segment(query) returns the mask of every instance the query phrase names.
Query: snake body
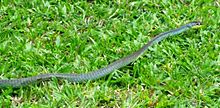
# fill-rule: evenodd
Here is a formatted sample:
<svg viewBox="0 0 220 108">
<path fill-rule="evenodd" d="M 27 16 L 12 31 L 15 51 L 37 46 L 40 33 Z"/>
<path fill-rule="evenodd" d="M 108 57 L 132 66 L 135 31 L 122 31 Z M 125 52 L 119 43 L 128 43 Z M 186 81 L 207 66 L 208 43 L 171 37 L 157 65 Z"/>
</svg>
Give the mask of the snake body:
<svg viewBox="0 0 220 108">
<path fill-rule="evenodd" d="M 0 88 L 4 88 L 8 87 L 17 88 L 28 85 L 29 84 L 38 81 L 46 80 L 54 77 L 60 79 L 65 79 L 71 82 L 82 82 L 88 80 L 94 80 L 109 74 L 115 70 L 120 68 L 130 63 L 136 59 L 141 55 L 151 46 L 155 43 L 159 42 L 164 39 L 168 37 L 173 36 L 177 34 L 181 33 L 195 26 L 197 26 L 201 25 L 201 22 L 197 21 L 195 21 L 187 24 L 175 29 L 162 33 L 158 35 L 153 38 L 146 44 L 138 50 L 135 52 L 125 57 L 115 61 L 112 63 L 103 68 L 93 71 L 86 73 L 78 74 L 54 73 L 42 74 L 35 76 L 23 78 L 13 79 L 0 80 Z"/>
</svg>

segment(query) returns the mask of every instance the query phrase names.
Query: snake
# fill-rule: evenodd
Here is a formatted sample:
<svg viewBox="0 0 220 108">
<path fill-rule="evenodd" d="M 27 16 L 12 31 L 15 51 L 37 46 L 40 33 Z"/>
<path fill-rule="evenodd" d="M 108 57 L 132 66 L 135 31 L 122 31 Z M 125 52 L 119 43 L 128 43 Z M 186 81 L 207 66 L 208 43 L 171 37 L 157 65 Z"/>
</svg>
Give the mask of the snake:
<svg viewBox="0 0 220 108">
<path fill-rule="evenodd" d="M 62 79 L 66 80 L 70 82 L 75 82 L 77 83 L 85 81 L 94 80 L 105 76 L 113 72 L 118 69 L 127 65 L 135 60 L 139 57 L 151 46 L 156 43 L 157 43 L 166 38 L 169 37 L 179 34 L 192 28 L 202 25 L 200 21 L 194 21 L 189 23 L 188 23 L 178 28 L 161 33 L 152 38 L 148 43 L 144 44 L 141 48 L 134 52 L 129 55 L 117 60 L 102 68 L 90 72 L 78 74 L 70 73 L 50 73 L 40 74 L 36 76 L 27 77 L 23 78 L 17 78 L 19 79 L 14 78 L 10 79 L 1 79 L 0 82 L 0 88 L 7 88 L 9 87 L 14 88 L 18 88 L 29 85 L 30 84 L 38 81 L 42 81 L 47 80 L 53 78 Z"/>
</svg>

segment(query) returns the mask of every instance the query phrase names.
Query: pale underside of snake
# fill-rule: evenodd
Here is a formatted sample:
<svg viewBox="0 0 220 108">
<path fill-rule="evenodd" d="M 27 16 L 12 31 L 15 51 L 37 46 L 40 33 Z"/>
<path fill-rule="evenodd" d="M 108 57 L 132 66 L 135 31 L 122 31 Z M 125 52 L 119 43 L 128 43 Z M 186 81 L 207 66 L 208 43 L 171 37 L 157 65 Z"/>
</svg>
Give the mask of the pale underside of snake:
<svg viewBox="0 0 220 108">
<path fill-rule="evenodd" d="M 151 46 L 155 43 L 157 43 L 166 38 L 183 32 L 186 31 L 195 26 L 197 26 L 201 25 L 201 22 L 197 21 L 193 22 L 191 22 L 180 27 L 166 32 L 160 34 L 151 39 L 150 41 L 138 50 L 127 56 L 118 60 L 117 60 L 103 68 L 93 71 L 87 73 L 77 74 L 55 73 L 41 74 L 36 76 L 28 77 L 25 78 L 11 79 L 0 80 L 0 88 L 4 88 L 9 87 L 16 88 L 28 85 L 28 84 L 52 78 L 65 79 L 71 82 L 82 82 L 88 80 L 94 80 L 100 78 L 109 74 L 115 70 L 116 70 L 130 63 L 135 60 L 141 55 Z"/>
</svg>

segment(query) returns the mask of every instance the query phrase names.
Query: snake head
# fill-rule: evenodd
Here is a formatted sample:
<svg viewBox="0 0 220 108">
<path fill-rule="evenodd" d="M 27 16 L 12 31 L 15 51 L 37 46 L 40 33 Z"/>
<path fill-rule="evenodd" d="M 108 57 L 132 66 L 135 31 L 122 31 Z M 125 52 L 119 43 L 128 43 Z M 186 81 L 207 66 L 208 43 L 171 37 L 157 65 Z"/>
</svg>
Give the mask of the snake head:
<svg viewBox="0 0 220 108">
<path fill-rule="evenodd" d="M 198 26 L 202 25 L 202 22 L 200 21 L 195 21 L 188 23 L 189 25 L 194 26 Z"/>
<path fill-rule="evenodd" d="M 195 22 L 191 22 L 186 25 L 189 27 L 196 28 L 200 28 L 202 26 L 202 22 L 200 21 L 193 21 Z"/>
</svg>

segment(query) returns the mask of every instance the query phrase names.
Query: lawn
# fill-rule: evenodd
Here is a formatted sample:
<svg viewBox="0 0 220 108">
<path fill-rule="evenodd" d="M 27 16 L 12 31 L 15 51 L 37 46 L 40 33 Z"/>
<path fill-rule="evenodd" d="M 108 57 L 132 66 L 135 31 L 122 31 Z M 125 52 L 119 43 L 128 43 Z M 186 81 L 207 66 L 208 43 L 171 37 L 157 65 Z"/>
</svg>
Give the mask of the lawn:
<svg viewBox="0 0 220 108">
<path fill-rule="evenodd" d="M 159 43 L 153 46 L 135 61 L 126 66 L 115 71 L 109 75 L 93 81 L 86 81 L 82 83 L 72 83 L 65 80 L 61 80 L 54 78 L 48 81 L 42 81 L 23 87 L 15 89 L 10 88 L 0 89 L 0 107 L 65 107 L 69 106 L 76 107 L 177 107 L 220 107 L 220 34 L 219 30 L 220 26 L 220 2 L 217 0 L 194 0 L 196 1 L 184 0 L 169 2 L 165 0 L 161 1 L 133 1 L 131 2 L 123 0 L 113 1 L 98 1 L 90 0 L 86 1 L 56 0 L 47 1 L 45 0 L 11 0 L 13 1 L 2 0 L 0 3 L 0 79 L 7 79 L 27 77 L 45 73 L 84 73 L 104 67 L 116 60 L 126 56 L 137 50 L 155 36 L 163 32 L 176 28 L 193 21 L 201 21 L 203 26 L 166 39 Z"/>
</svg>

